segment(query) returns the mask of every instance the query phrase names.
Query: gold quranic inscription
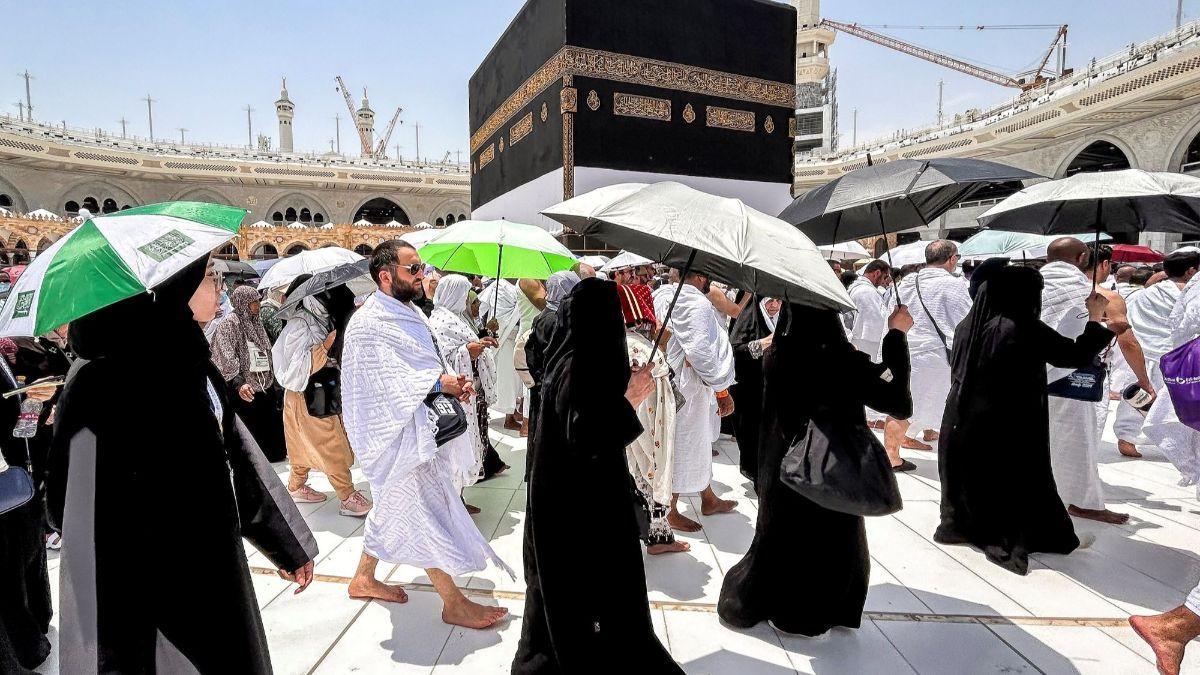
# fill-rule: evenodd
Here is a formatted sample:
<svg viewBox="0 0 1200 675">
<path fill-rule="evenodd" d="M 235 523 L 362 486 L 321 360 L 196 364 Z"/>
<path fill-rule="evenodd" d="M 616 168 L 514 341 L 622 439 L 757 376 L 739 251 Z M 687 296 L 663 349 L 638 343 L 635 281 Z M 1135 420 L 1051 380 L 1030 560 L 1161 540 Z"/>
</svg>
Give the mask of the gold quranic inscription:
<svg viewBox="0 0 1200 675">
<path fill-rule="evenodd" d="M 664 121 L 670 121 L 672 117 L 672 108 L 670 100 L 623 93 L 615 93 L 613 103 L 613 113 L 617 115 Z"/>
<path fill-rule="evenodd" d="M 706 126 L 711 127 L 750 132 L 755 132 L 755 114 L 750 111 L 732 109 L 714 106 L 706 106 Z"/>
</svg>

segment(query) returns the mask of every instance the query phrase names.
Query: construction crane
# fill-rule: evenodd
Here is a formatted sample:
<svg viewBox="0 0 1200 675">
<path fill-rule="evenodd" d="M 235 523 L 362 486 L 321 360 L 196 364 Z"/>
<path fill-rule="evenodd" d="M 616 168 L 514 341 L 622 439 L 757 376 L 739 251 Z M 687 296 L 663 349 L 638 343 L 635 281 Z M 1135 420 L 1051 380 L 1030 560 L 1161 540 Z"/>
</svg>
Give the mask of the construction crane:
<svg viewBox="0 0 1200 675">
<path fill-rule="evenodd" d="M 446 151 L 440 163 L 444 165 L 448 163 L 452 153 L 450 151 Z"/>
<path fill-rule="evenodd" d="M 1050 79 L 1042 74 L 1055 50 L 1059 50 L 1059 76 L 1065 74 L 1065 53 L 1068 25 L 1059 25 L 1054 39 L 1036 69 L 1020 74 L 1016 77 L 985 68 L 872 30 L 865 26 L 822 19 L 821 25 L 931 62 L 998 85 L 1017 88 L 1027 91 L 1043 84 Z M 889 26 L 895 28 L 975 30 L 994 29 L 1024 29 L 1054 27 L 1042 25 L 1023 25 L 1019 26 Z"/>
<path fill-rule="evenodd" d="M 398 107 L 390 121 L 388 126 L 380 141 L 375 149 L 374 156 L 381 159 L 386 158 L 385 152 L 389 141 L 398 120 L 403 111 L 403 107 Z"/>
<path fill-rule="evenodd" d="M 370 158 L 375 156 L 374 149 L 372 145 L 371 130 L 367 130 L 356 124 L 356 128 L 360 137 L 362 157 Z M 357 113 L 351 96 L 341 76 L 335 76 L 338 91 L 341 92 L 345 100 L 351 120 L 357 120 Z"/>
</svg>

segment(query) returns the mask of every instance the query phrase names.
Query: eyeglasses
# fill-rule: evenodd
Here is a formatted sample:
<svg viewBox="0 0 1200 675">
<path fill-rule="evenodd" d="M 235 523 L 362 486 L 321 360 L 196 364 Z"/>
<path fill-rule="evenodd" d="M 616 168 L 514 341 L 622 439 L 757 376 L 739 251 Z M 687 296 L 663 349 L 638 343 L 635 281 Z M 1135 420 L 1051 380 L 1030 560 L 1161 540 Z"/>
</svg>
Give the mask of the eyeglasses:
<svg viewBox="0 0 1200 675">
<path fill-rule="evenodd" d="M 410 275 L 415 276 L 426 268 L 424 263 L 413 263 L 408 265 L 396 265 L 392 267 L 395 269 L 401 269 L 407 271 Z"/>
</svg>

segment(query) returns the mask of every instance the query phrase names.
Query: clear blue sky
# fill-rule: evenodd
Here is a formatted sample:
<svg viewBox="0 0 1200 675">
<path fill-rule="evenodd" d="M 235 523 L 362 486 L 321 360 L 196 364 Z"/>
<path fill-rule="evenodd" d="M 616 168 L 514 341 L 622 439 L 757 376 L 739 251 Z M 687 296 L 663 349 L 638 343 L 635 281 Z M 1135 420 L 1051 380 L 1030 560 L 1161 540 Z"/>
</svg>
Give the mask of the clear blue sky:
<svg viewBox="0 0 1200 675">
<path fill-rule="evenodd" d="M 276 136 L 274 109 L 281 75 L 286 75 L 297 113 L 294 129 L 296 150 L 328 151 L 336 114 L 342 114 L 342 151 L 356 153 L 356 138 L 332 78 L 340 73 L 355 92 L 368 85 L 380 133 L 397 106 L 404 106 L 403 125 L 392 137 L 406 157 L 415 152 L 414 123 L 420 123 L 421 155 L 439 160 L 445 151 L 467 150 L 467 79 L 522 4 L 522 0 L 361 0 L 351 3 L 263 0 L 251 2 L 115 0 L 108 2 L 12 2 L 4 8 L 6 30 L 0 44 L 0 110 L 16 115 L 16 102 L 24 97 L 23 81 L 15 75 L 27 67 L 34 75 L 33 100 L 37 119 L 119 131 L 119 118 L 130 119 L 130 133 L 146 135 L 146 93 L 155 98 L 155 135 L 178 137 L 177 127 L 186 127 L 188 140 L 241 144 L 246 140 L 245 104 L 254 106 L 254 130 Z M 1067 64 L 1077 67 L 1174 26 L 1175 0 L 1005 0 L 992 2 L 935 0 L 825 0 L 821 12 L 830 19 L 867 24 L 1071 24 Z M 843 144 L 850 141 L 852 109 L 858 108 L 858 140 L 930 123 L 936 118 L 937 81 L 944 78 L 946 113 L 1003 102 L 1014 92 L 848 36 L 840 34 L 830 53 L 838 70 Z M 1030 31 L 887 31 L 901 38 L 1007 72 L 1027 69 L 1049 45 L 1053 30 Z M 1185 19 L 1200 15 L 1200 0 L 1186 0 Z"/>
</svg>

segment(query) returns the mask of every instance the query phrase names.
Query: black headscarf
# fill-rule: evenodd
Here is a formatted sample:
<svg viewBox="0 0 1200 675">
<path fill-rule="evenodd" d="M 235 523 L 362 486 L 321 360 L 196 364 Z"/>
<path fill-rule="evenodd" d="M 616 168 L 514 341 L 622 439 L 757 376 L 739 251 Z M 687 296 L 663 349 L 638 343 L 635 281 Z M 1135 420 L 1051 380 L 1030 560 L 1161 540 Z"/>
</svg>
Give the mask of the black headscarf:
<svg viewBox="0 0 1200 675">
<path fill-rule="evenodd" d="M 739 314 L 733 325 L 730 335 L 731 345 L 735 347 L 765 338 L 773 333 L 763 317 L 760 307 L 763 297 L 755 294 Z"/>
<path fill-rule="evenodd" d="M 782 306 L 774 336 L 771 368 L 781 373 L 803 373 L 810 384 L 799 383 L 792 377 L 770 377 L 764 366 L 765 379 L 764 402 L 781 407 L 794 405 L 795 415 L 779 415 L 779 422 L 788 433 L 801 433 L 810 413 L 829 395 L 828 384 L 845 377 L 841 369 L 856 351 L 847 338 L 838 312 L 791 303 Z"/>
<path fill-rule="evenodd" d="M 1004 268 L 1009 265 L 1009 258 L 989 258 L 979 264 L 971 276 L 969 282 L 969 294 L 972 300 L 975 299 L 982 284 L 996 271 Z"/>
<path fill-rule="evenodd" d="M 329 351 L 329 357 L 340 360 L 343 345 L 346 326 L 355 309 L 354 304 L 354 294 L 347 286 L 341 285 L 318 294 L 315 298 L 328 310 L 332 325 L 329 330 L 336 330 L 337 334 L 334 342 Z"/>
<path fill-rule="evenodd" d="M 1002 341 L 1012 339 L 1021 326 L 1040 320 L 1041 302 L 1044 279 L 1036 269 L 1020 266 L 994 266 L 982 281 L 971 310 L 960 325 L 955 335 L 952 367 L 954 379 L 961 384 L 980 363 L 991 355 Z M 976 273 L 976 278 L 986 270 L 982 267 Z"/>
<path fill-rule="evenodd" d="M 568 376 L 577 382 L 586 383 L 595 397 L 623 396 L 629 380 L 629 364 L 625 338 L 624 320 L 615 282 L 590 277 L 577 284 L 559 306 L 554 332 L 546 351 L 546 382 L 556 377 Z M 570 362 L 570 372 L 563 372 L 563 364 Z M 578 353 L 582 358 L 569 358 Z"/>
</svg>

